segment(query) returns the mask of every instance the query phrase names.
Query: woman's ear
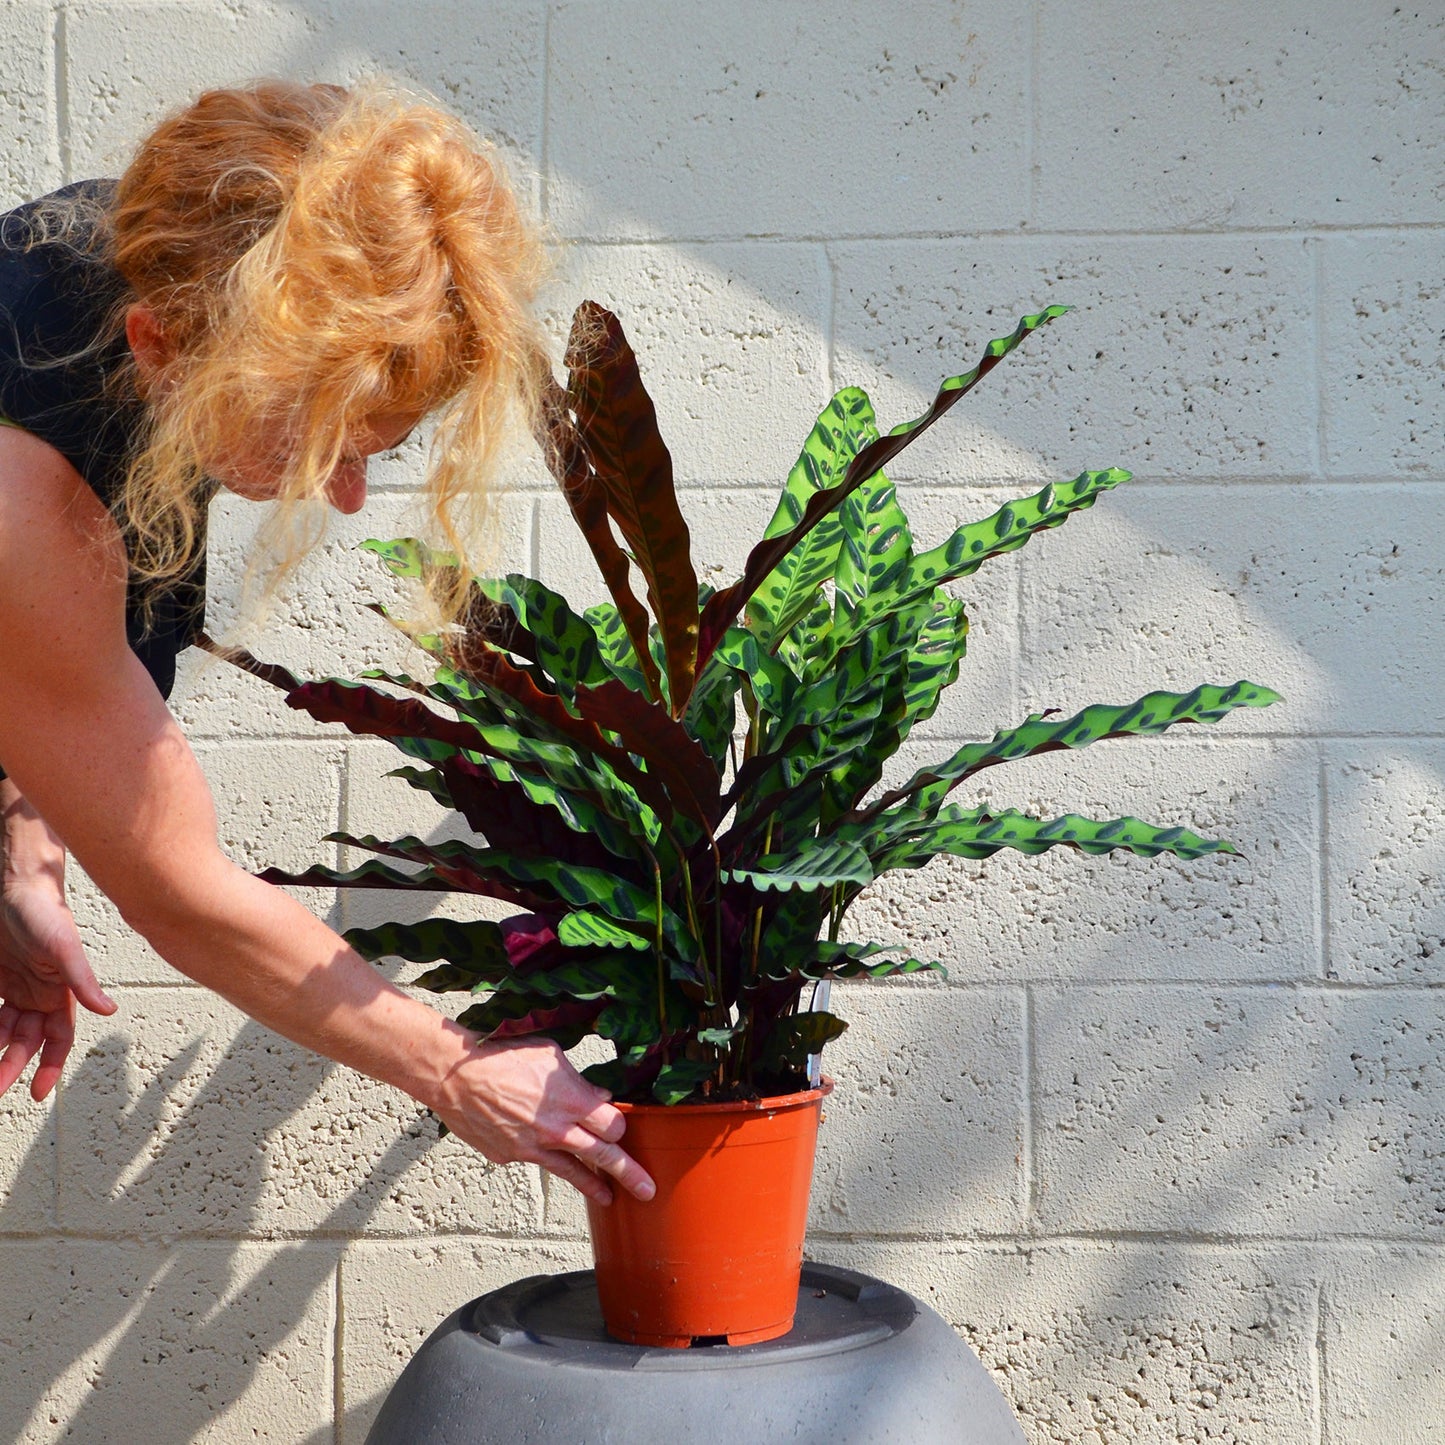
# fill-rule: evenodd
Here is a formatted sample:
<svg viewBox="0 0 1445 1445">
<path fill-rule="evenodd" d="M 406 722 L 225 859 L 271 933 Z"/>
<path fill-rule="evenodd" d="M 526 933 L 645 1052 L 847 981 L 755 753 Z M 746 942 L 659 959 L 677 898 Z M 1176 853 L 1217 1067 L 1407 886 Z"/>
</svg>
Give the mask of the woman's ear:
<svg viewBox="0 0 1445 1445">
<path fill-rule="evenodd" d="M 147 382 L 153 381 L 172 359 L 172 350 L 163 328 L 151 307 L 146 302 L 136 302 L 127 307 L 125 323 L 127 341 L 139 369 Z"/>
</svg>

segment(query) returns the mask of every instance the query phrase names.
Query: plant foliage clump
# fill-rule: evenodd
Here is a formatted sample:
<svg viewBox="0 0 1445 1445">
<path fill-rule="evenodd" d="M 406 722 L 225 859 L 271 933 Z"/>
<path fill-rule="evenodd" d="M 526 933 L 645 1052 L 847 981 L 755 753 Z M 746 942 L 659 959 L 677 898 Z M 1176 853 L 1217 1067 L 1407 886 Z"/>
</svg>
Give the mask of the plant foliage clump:
<svg viewBox="0 0 1445 1445">
<path fill-rule="evenodd" d="M 568 1049 L 592 1033 L 611 1041 L 617 1057 L 587 1073 L 620 1097 L 663 1100 L 788 1091 L 845 1023 L 807 1005 L 819 981 L 908 974 L 940 965 L 839 937 L 847 910 L 869 884 L 889 870 L 919 868 L 941 853 L 980 860 L 1003 848 L 1198 857 L 1233 849 L 1181 827 L 957 806 L 949 796 L 987 767 L 1110 738 L 1150 735 L 1278 700 L 1271 690 L 1244 681 L 1029 717 L 880 792 L 883 766 L 956 679 L 967 648 L 968 615 L 946 586 L 1063 522 L 1130 475 L 1113 467 L 1042 488 L 920 550 L 884 467 L 1029 335 L 1067 310 L 1056 305 L 1024 318 L 968 372 L 945 379 L 927 413 L 881 434 L 864 391 L 842 389 L 821 413 L 739 580 L 718 592 L 698 583 L 666 448 L 632 351 L 615 316 L 590 302 L 578 309 L 566 360 L 568 379 L 548 391 L 544 435 L 547 457 L 612 597 L 579 613 L 558 593 L 523 575 L 473 579 L 466 620 L 438 635 L 401 624 L 434 662 L 429 682 L 385 673 L 307 682 L 239 653 L 232 660 L 285 689 L 290 706 L 392 742 L 410 761 L 392 774 L 465 819 L 477 841 L 429 844 L 415 837 L 330 836 L 378 856 L 354 869 L 263 874 L 286 884 L 468 892 L 505 901 L 519 911 L 501 922 L 428 921 L 353 930 L 346 937 L 362 954 L 430 964 L 419 985 L 478 996 L 460 1020 L 490 1038 L 546 1035 Z M 435 582 L 455 580 L 455 560 L 411 538 L 364 543 L 393 574 Z"/>
</svg>

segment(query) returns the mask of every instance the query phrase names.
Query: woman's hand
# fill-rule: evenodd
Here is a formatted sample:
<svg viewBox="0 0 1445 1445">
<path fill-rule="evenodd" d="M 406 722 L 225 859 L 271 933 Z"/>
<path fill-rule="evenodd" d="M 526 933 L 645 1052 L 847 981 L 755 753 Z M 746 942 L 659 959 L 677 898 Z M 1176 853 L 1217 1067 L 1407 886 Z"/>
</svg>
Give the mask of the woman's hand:
<svg viewBox="0 0 1445 1445">
<path fill-rule="evenodd" d="M 88 963 L 64 891 L 65 850 L 50 829 L 8 779 L 0 782 L 0 834 L 3 871 L 0 875 L 0 1094 L 19 1079 L 38 1051 L 40 1059 L 31 1083 L 32 1098 L 41 1101 L 53 1090 L 73 1043 L 75 1000 L 102 1016 L 114 1013 L 117 1005 L 101 990 Z"/>
<path fill-rule="evenodd" d="M 609 1101 L 609 1094 L 582 1079 L 558 1046 L 549 1040 L 520 1039 L 477 1043 L 449 1073 L 444 1088 L 445 1103 L 434 1110 L 459 1138 L 496 1162 L 534 1161 L 600 1204 L 610 1204 L 613 1193 L 601 1175 L 609 1175 L 640 1200 L 651 1200 L 656 1188 L 647 1173 L 617 1144 L 625 1129 L 625 1118 Z"/>
</svg>

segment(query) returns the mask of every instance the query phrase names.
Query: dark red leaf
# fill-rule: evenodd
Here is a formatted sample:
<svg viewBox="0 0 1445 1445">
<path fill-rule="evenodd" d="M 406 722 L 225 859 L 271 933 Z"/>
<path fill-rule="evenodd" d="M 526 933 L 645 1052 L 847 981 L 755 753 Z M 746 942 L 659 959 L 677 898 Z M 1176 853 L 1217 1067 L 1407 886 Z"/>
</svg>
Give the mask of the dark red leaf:
<svg viewBox="0 0 1445 1445">
<path fill-rule="evenodd" d="M 529 856 L 542 855 L 619 873 L 624 866 L 593 835 L 572 830 L 554 809 L 533 801 L 520 783 L 500 781 L 479 765 L 456 755 L 440 764 L 451 798 L 470 826 L 494 846 Z"/>
<path fill-rule="evenodd" d="M 644 577 L 649 601 L 659 629 L 668 673 L 671 709 L 679 717 L 692 691 L 697 657 L 698 581 L 690 559 L 690 534 L 677 502 L 670 455 L 658 429 L 654 406 L 643 384 L 634 353 L 616 316 L 591 301 L 578 307 L 566 360 L 570 372 L 567 398 L 610 514 Z"/>
<path fill-rule="evenodd" d="M 648 645 L 649 623 L 646 612 L 631 590 L 628 581 L 629 560 L 611 530 L 605 493 L 573 420 L 568 395 L 550 378 L 542 399 L 547 432 L 544 448 L 550 467 L 597 564 L 630 639 L 640 667 L 654 696 L 661 696 L 660 675 Z M 580 335 L 581 308 L 572 331 L 574 344 Z"/>
<path fill-rule="evenodd" d="M 659 704 L 649 702 L 620 681 L 609 681 L 596 687 L 578 686 L 575 702 L 585 718 L 618 734 L 627 750 L 645 759 L 651 776 L 663 781 L 676 804 L 710 833 L 720 817 L 720 780 L 717 769 L 702 746 Z"/>
<path fill-rule="evenodd" d="M 195 639 L 195 645 L 216 657 L 229 662 L 245 671 L 283 690 L 292 691 L 300 685 L 300 680 L 287 669 L 279 665 L 262 662 L 243 647 L 224 647 L 214 641 L 204 632 L 200 632 Z"/>
<path fill-rule="evenodd" d="M 496 1040 L 520 1037 L 561 1028 L 570 1028 L 580 1025 L 590 1025 L 608 1005 L 609 1000 L 604 998 L 590 1001 L 566 1001 L 554 1007 L 534 1009 L 519 1018 L 503 1020 L 487 1037 Z"/>
<path fill-rule="evenodd" d="M 305 683 L 291 690 L 286 697 L 287 706 L 306 712 L 318 721 L 341 723 L 354 733 L 362 735 L 428 739 L 475 751 L 487 751 L 475 727 L 437 714 L 416 698 L 398 699 L 371 687 L 325 680 Z"/>
</svg>

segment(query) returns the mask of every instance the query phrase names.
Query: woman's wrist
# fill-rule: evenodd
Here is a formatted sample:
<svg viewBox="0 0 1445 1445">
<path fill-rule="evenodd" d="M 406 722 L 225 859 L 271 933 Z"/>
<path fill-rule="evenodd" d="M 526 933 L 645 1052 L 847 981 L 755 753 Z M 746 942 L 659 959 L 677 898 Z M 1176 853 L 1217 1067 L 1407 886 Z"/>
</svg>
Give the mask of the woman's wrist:
<svg viewBox="0 0 1445 1445">
<path fill-rule="evenodd" d="M 66 854 L 63 844 L 7 776 L 0 780 L 0 881 L 7 888 L 14 884 L 42 879 L 52 882 L 63 891 Z"/>
<path fill-rule="evenodd" d="M 409 1026 L 403 1036 L 415 1040 L 415 1048 L 402 1063 L 402 1077 L 389 1080 L 438 1116 L 444 1116 L 457 1107 L 468 1090 L 461 1076 L 464 1065 L 476 1055 L 477 1037 L 423 1001 L 406 996 L 406 1005 L 421 1012 L 407 1021 Z"/>
</svg>

